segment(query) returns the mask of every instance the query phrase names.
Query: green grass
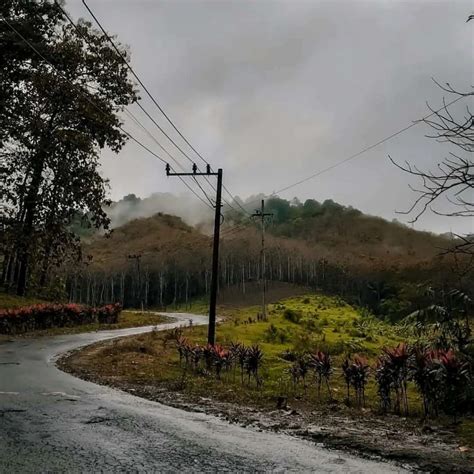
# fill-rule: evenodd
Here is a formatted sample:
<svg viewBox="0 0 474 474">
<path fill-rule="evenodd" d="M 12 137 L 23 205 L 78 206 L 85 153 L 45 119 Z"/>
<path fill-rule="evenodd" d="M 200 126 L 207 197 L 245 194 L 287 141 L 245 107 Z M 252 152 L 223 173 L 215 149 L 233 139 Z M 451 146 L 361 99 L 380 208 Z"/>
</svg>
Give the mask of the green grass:
<svg viewBox="0 0 474 474">
<path fill-rule="evenodd" d="M 368 412 L 379 413 L 377 389 L 372 372 L 366 390 L 366 408 L 358 410 L 353 401 L 347 404 L 345 384 L 342 375 L 341 365 L 345 357 L 356 353 L 366 356 L 373 368 L 382 347 L 392 347 L 407 339 L 399 328 L 380 321 L 360 310 L 350 306 L 339 299 L 320 295 L 311 295 L 286 299 L 269 306 L 268 321 L 256 321 L 259 307 L 218 311 L 226 319 L 217 326 L 217 342 L 225 346 L 235 341 L 248 345 L 258 344 L 264 352 L 264 361 L 260 374 L 263 378 L 263 386 L 257 389 L 255 382 L 241 384 L 239 370 L 223 374 L 220 381 L 212 374 L 194 373 L 191 369 L 180 366 L 178 353 L 173 342 L 167 341 L 163 333 L 153 332 L 115 341 L 84 355 L 86 370 L 112 380 L 120 379 L 133 384 L 154 385 L 169 391 L 182 391 L 193 397 L 212 397 L 223 401 L 273 410 L 278 397 L 287 397 L 291 407 L 309 414 L 315 409 L 323 410 L 337 410 L 352 416 L 358 414 L 366 416 Z M 331 355 L 334 371 L 331 378 L 332 402 L 324 390 L 318 399 L 314 375 L 308 374 L 306 390 L 301 384 L 294 386 L 288 372 L 291 363 L 281 357 L 283 352 L 287 350 L 298 352 L 314 351 L 319 349 L 326 351 Z M 474 421 L 466 419 L 456 428 L 460 438 L 468 446 L 474 446 Z M 193 343 L 206 344 L 207 327 L 201 325 L 184 329 L 184 335 Z M 410 416 L 422 416 L 422 402 L 414 386 L 409 383 L 409 395 Z M 276 328 L 277 338 L 271 336 L 270 327 Z M 451 420 L 437 420 L 442 424 L 450 424 Z M 289 316 L 288 310 L 293 311 L 293 316 Z"/>
<path fill-rule="evenodd" d="M 226 346 L 235 341 L 248 345 L 259 344 L 264 352 L 264 361 L 261 373 L 264 380 L 263 388 L 257 390 L 252 384 L 241 386 L 238 380 L 234 381 L 234 374 L 227 374 L 224 383 L 213 378 L 186 373 L 186 390 L 205 397 L 209 392 L 228 400 L 237 401 L 242 400 L 269 405 L 273 404 L 276 396 L 285 395 L 298 400 L 298 404 L 318 405 L 313 378 L 308 375 L 308 388 L 305 395 L 302 385 L 293 389 L 288 372 L 291 363 L 280 357 L 285 350 L 298 352 L 313 351 L 320 349 L 330 353 L 336 369 L 331 382 L 334 395 L 342 404 L 345 392 L 345 386 L 341 374 L 340 367 L 346 354 L 356 353 L 365 354 L 373 364 L 382 346 L 396 346 L 402 339 L 394 327 L 364 315 L 338 298 L 316 295 L 285 299 L 278 304 L 269 305 L 268 321 L 255 321 L 259 307 L 223 311 L 225 320 L 217 325 L 217 342 Z M 138 373 L 135 369 L 135 364 L 129 367 L 130 357 L 121 353 L 119 342 L 117 346 L 117 358 L 108 361 L 104 359 L 103 371 L 108 372 L 107 363 L 120 373 L 132 377 L 134 381 L 143 382 L 152 380 L 172 384 L 183 380 L 183 371 L 179 364 L 178 353 L 171 343 L 165 350 L 160 337 L 150 341 L 144 336 L 136 336 L 137 343 L 151 347 L 150 351 L 160 356 L 140 361 Z M 197 326 L 185 330 L 185 334 L 193 343 L 206 344 L 207 327 Z M 375 408 L 377 404 L 375 383 L 371 381 L 367 389 L 369 404 Z M 298 324 L 285 318 L 284 313 L 288 308 L 299 313 L 300 319 Z M 269 338 L 269 329 L 272 325 L 284 337 L 275 339 Z M 413 396 L 413 405 L 420 404 Z"/>
<path fill-rule="evenodd" d="M 310 351 L 322 350 L 329 353 L 332 357 L 335 370 L 331 383 L 335 396 L 342 401 L 345 388 L 340 369 L 346 355 L 359 354 L 366 356 L 373 366 L 382 347 L 395 346 L 406 339 L 400 336 L 395 328 L 372 317 L 362 315 L 359 310 L 348 305 L 339 299 L 320 295 L 313 295 L 286 299 L 279 303 L 270 305 L 268 321 L 255 322 L 259 307 L 252 307 L 237 311 L 217 327 L 217 342 L 225 346 L 235 341 L 248 345 L 259 344 L 264 353 L 264 362 L 262 370 L 264 385 L 262 389 L 252 394 L 261 399 L 273 400 L 277 395 L 302 396 L 304 391 L 301 386 L 293 390 L 288 371 L 291 364 L 280 356 L 287 350 L 299 353 Z M 207 327 L 196 327 L 186 332 L 186 336 L 194 342 L 202 344 L 206 342 Z M 372 378 L 367 387 L 368 406 L 378 407 L 375 384 Z M 309 386 L 307 392 L 314 392 L 307 396 L 309 403 L 318 403 L 314 398 L 315 387 L 311 375 L 307 377 Z M 292 322 L 284 317 L 286 309 L 300 314 L 299 323 Z M 411 405 L 417 411 L 421 409 L 420 401 L 412 389 L 410 393 Z M 277 334 L 282 336 L 274 338 L 269 337 L 269 326 L 276 328 Z M 234 386 L 235 390 L 241 391 L 241 387 Z M 190 385 L 194 384 L 191 376 Z"/>
<path fill-rule="evenodd" d="M 457 430 L 459 436 L 461 440 L 464 444 L 474 450 L 474 419 L 465 419 L 461 421 L 461 422 Z"/>
</svg>

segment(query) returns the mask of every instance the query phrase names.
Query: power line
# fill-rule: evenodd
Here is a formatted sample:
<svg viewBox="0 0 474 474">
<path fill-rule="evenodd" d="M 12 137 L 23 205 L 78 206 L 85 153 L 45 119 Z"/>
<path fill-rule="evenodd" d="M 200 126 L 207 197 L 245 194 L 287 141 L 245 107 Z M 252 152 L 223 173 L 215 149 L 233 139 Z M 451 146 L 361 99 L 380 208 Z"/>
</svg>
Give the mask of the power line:
<svg viewBox="0 0 474 474">
<path fill-rule="evenodd" d="M 209 164 L 195 148 L 186 138 L 176 126 L 148 89 L 143 82 L 109 35 L 91 9 L 84 0 L 82 2 L 106 38 L 115 50 L 124 63 L 142 87 L 145 92 L 177 133 L 205 164 Z M 143 105 L 137 103 L 148 117 L 185 157 L 192 163 L 194 163 L 192 159 L 163 129 L 142 106 Z M 235 199 L 235 198 L 224 185 L 224 189 L 245 213 L 249 214 Z M 224 197 L 223 200 L 229 207 L 235 211 L 237 211 Z M 206 176 L 206 180 L 215 192 L 216 189 Z M 63 10 L 59 4 L 57 5 Z"/>
<path fill-rule="evenodd" d="M 173 128 L 188 145 L 195 153 L 205 161 L 179 130 L 154 97 L 135 72 L 121 52 L 117 47 L 111 38 L 105 30 L 95 15 L 84 0 L 82 2 L 101 30 L 122 60 L 127 66 L 130 71 L 134 76 L 147 94 L 163 115 Z"/>
<path fill-rule="evenodd" d="M 43 54 L 38 51 L 38 49 L 17 30 L 13 26 L 9 21 L 2 17 L 1 19 L 9 26 L 12 31 L 16 34 L 38 55 L 49 65 L 56 71 L 61 78 L 70 84 L 75 88 L 85 97 L 87 101 L 103 114 L 105 117 L 109 118 L 109 115 L 100 107 L 93 101 L 92 101 L 88 95 L 84 93 L 78 85 L 74 83 L 60 72 Z M 166 164 L 166 161 L 143 144 L 128 132 L 120 125 L 116 125 L 121 131 L 138 144 L 161 161 Z"/>
<path fill-rule="evenodd" d="M 154 136 L 137 118 L 131 111 L 126 108 L 125 107 L 124 112 L 124 113 L 130 117 L 138 126 L 142 128 L 149 137 L 176 163 L 176 165 L 182 169 L 184 169 L 180 162 L 165 149 L 161 144 Z"/>
<path fill-rule="evenodd" d="M 249 216 L 250 216 L 250 214 L 236 199 L 224 184 L 223 187 L 226 192 L 227 192 L 232 199 L 243 212 Z M 236 209 L 231 206 L 232 209 L 236 210 Z M 226 201 L 225 201 L 226 203 L 228 202 Z"/>
<path fill-rule="evenodd" d="M 278 190 L 271 193 L 268 197 L 274 196 L 278 194 L 286 191 L 323 174 L 359 157 L 363 154 L 384 143 L 417 125 L 425 120 L 438 113 L 442 110 L 452 105 L 465 97 L 461 96 L 446 104 L 424 117 L 411 123 L 411 124 L 397 131 L 373 144 L 368 146 L 356 153 L 334 164 L 298 181 Z M 244 204 L 248 205 L 259 201 L 255 200 Z"/>
<path fill-rule="evenodd" d="M 87 101 L 107 118 L 110 116 L 88 96 L 80 87 L 65 76 L 27 39 L 5 18 L 0 18 L 5 22 L 14 33 L 18 36 L 39 56 L 49 65 L 51 66 L 62 79 L 71 85 L 80 92 Z M 116 126 L 127 136 L 140 146 L 162 162 L 162 163 L 167 164 L 165 160 L 141 142 L 128 132 L 119 124 Z M 190 191 L 208 207 L 212 208 L 182 179 L 183 183 L 187 186 Z"/>
<path fill-rule="evenodd" d="M 249 230 L 251 227 L 245 224 L 239 224 L 235 226 L 233 226 L 228 228 L 223 231 L 221 235 L 224 237 L 227 237 L 234 234 L 238 233 L 242 231 Z"/>
<path fill-rule="evenodd" d="M 206 197 L 209 202 L 212 205 L 210 206 L 214 206 L 214 204 L 210 197 L 208 195 L 199 182 L 196 178 L 197 177 L 193 177 L 193 178 L 197 185 L 201 190 Z"/>
<path fill-rule="evenodd" d="M 179 168 L 184 169 L 180 162 L 172 155 L 168 151 L 154 136 L 137 118 L 132 112 L 125 107 L 124 112 L 130 116 L 147 134 L 176 164 Z M 91 46 L 90 42 L 81 31 L 61 5 L 55 0 L 55 4 L 61 11 L 70 24 L 71 24 L 79 36 L 90 46 Z M 135 100 L 135 102 L 142 110 L 165 135 L 169 138 L 166 134 L 139 102 Z M 188 185 L 182 177 L 179 178 L 191 192 L 202 202 L 209 207 L 207 203 Z M 213 205 L 208 196 L 201 186 L 197 183 L 199 187 L 202 191 L 209 202 Z M 122 59 L 122 56 L 118 49 L 114 47 Z"/>
</svg>

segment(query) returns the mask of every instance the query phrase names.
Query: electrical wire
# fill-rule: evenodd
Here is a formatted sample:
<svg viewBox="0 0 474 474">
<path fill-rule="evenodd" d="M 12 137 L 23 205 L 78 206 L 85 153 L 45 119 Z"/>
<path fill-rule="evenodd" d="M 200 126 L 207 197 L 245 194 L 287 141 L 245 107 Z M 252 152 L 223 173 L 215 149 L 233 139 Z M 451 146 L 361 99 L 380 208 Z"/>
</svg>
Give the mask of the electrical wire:
<svg viewBox="0 0 474 474">
<path fill-rule="evenodd" d="M 373 144 L 368 146 L 344 159 L 307 177 L 271 193 L 267 198 L 277 195 L 310 180 L 336 168 L 348 162 L 360 157 L 363 154 L 401 134 L 446 108 L 461 100 L 465 96 L 461 96 L 446 104 L 424 117 L 411 123 L 411 124 L 397 131 Z M 258 202 L 258 199 L 244 204 L 249 205 Z"/>
<path fill-rule="evenodd" d="M 133 68 L 111 38 L 91 9 L 84 0 L 82 2 L 106 38 L 115 50 L 123 62 L 133 75 L 146 93 L 158 109 L 177 133 L 205 164 L 209 165 L 208 161 L 198 152 L 177 127 L 145 85 Z M 190 156 L 171 138 L 138 101 L 136 102 L 147 116 L 183 155 L 192 163 L 195 163 Z M 249 213 L 237 202 L 235 198 L 225 186 L 223 186 L 226 192 L 230 195 L 233 200 L 247 215 Z M 216 191 L 216 187 L 212 184 L 206 176 L 204 176 L 205 179 L 214 191 Z M 224 198 L 221 199 L 232 209 L 237 212 L 239 212 Z M 55 2 L 62 11 L 64 11 L 60 5 Z"/>
<path fill-rule="evenodd" d="M 142 128 L 147 134 L 167 155 L 179 167 L 183 170 L 184 169 L 180 162 L 172 155 L 168 151 L 156 138 L 137 118 L 126 106 L 123 111 L 130 116 L 134 122 Z M 62 6 L 55 0 L 56 7 L 59 8 L 62 13 L 78 34 L 90 47 L 91 45 L 89 41 L 74 22 Z M 163 133 L 165 133 L 157 123 L 156 123 L 151 116 L 138 101 L 134 101 L 141 109 Z M 207 205 L 207 203 L 186 183 L 182 177 L 179 178 L 196 197 Z M 197 183 L 199 187 L 204 194 L 207 200 L 213 205 L 207 194 L 199 184 Z M 122 59 L 119 49 L 114 47 Z"/>
<path fill-rule="evenodd" d="M 50 66 L 55 70 L 59 77 L 74 87 L 87 101 L 107 118 L 110 116 L 88 96 L 79 86 L 80 85 L 74 83 L 57 69 L 42 53 L 11 24 L 6 18 L 2 17 L 1 20 L 5 22 L 9 28 L 39 56 Z M 123 133 L 148 152 L 165 164 L 168 164 L 163 158 L 149 148 L 118 124 L 117 126 Z M 181 179 L 191 192 L 207 206 L 213 208 L 207 203 L 182 179 Z"/>
</svg>

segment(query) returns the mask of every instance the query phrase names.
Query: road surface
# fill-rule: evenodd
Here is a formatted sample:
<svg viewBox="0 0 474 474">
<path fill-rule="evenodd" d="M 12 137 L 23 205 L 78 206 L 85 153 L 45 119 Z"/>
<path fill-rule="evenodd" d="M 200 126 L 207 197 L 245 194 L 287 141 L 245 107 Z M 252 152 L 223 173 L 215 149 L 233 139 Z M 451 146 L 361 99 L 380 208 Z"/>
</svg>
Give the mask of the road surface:
<svg viewBox="0 0 474 474">
<path fill-rule="evenodd" d="M 101 340 L 148 331 L 149 327 L 31 339 L 23 339 L 0 344 L 0 473 L 33 472 L 218 472 L 332 472 L 389 473 L 403 471 L 394 466 L 324 449 L 308 442 L 284 435 L 243 428 L 205 414 L 187 412 L 78 379 L 55 368 L 55 359 L 64 352 Z M 195 324 L 205 324 L 203 317 L 181 313 L 173 313 L 178 322 L 159 326 L 163 329 L 186 323 L 192 318 Z"/>
</svg>

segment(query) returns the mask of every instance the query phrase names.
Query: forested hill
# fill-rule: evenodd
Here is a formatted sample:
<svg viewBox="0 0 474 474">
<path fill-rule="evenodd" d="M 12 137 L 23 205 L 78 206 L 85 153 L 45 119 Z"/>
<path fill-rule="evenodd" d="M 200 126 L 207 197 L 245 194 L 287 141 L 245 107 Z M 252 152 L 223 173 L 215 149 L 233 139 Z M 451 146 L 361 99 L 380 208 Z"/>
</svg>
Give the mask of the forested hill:
<svg viewBox="0 0 474 474">
<path fill-rule="evenodd" d="M 366 215 L 355 209 L 340 205 L 330 200 L 320 203 L 314 200 L 308 200 L 303 203 L 276 198 L 267 200 L 265 212 L 273 213 L 273 218 L 267 221 L 267 244 L 270 253 L 279 249 L 313 259 L 323 258 L 352 266 L 387 268 L 411 266 L 417 263 L 429 261 L 443 249 L 450 246 L 450 240 L 445 237 L 412 229 L 395 221 L 390 222 L 378 217 Z M 85 248 L 86 253 L 92 256 L 94 265 L 120 267 L 131 265 L 127 258 L 131 254 L 143 254 L 143 261 L 161 260 L 187 262 L 191 268 L 210 257 L 210 240 L 207 234 L 211 227 L 206 224 L 194 226 L 188 225 L 179 217 L 159 213 L 152 216 L 135 219 L 115 228 L 108 239 L 97 235 Z M 258 252 L 260 243 L 258 223 L 242 214 L 228 213 L 223 229 L 223 251 L 233 253 Z M 122 218 L 130 218 L 134 208 L 140 216 L 149 205 L 148 201 L 128 197 L 113 206 L 114 212 L 122 208 Z"/>
<path fill-rule="evenodd" d="M 269 200 L 267 210 L 275 212 L 274 222 L 268 224 L 266 243 L 266 273 L 268 280 L 319 288 L 325 291 L 353 298 L 361 304 L 371 298 L 367 288 L 388 288 L 425 281 L 445 280 L 450 277 L 448 262 L 438 257 L 439 249 L 450 245 L 450 240 L 378 218 L 365 215 L 358 211 L 326 202 L 309 212 L 307 204 L 292 204 L 286 214 L 277 207 L 281 202 Z M 193 226 L 186 224 L 180 217 L 159 213 L 149 217 L 136 219 L 114 229 L 108 237 L 96 234 L 83 247 L 84 263 L 67 269 L 67 287 L 71 300 L 97 304 L 119 299 L 127 306 L 139 306 L 141 300 L 147 306 L 161 306 L 177 302 L 183 302 L 208 294 L 211 274 L 211 253 L 212 241 L 208 226 Z M 249 288 L 249 284 L 259 281 L 261 276 L 260 259 L 260 232 L 258 223 L 249 218 L 227 214 L 223 228 L 220 258 L 220 289 L 237 288 L 244 294 Z"/>
<path fill-rule="evenodd" d="M 195 228 L 184 223 L 180 217 L 158 213 L 151 217 L 135 219 L 115 229 L 107 236 L 97 235 L 84 247 L 84 251 L 94 268 L 120 270 L 131 266 L 130 255 L 141 255 L 143 260 L 149 265 L 161 265 L 165 262 L 170 265 L 175 261 L 181 264 L 188 264 L 192 267 L 199 254 L 205 255 L 209 248 L 209 237 L 201 233 Z"/>
<path fill-rule="evenodd" d="M 273 213 L 273 218 L 268 227 L 268 232 L 275 236 L 300 240 L 330 257 L 345 261 L 349 264 L 374 261 L 390 264 L 395 262 L 402 265 L 412 265 L 416 262 L 427 260 L 440 253 L 441 249 L 449 247 L 451 244 L 448 238 L 427 232 L 418 231 L 395 220 L 391 222 L 379 217 L 367 215 L 356 209 L 343 206 L 329 199 L 321 203 L 311 199 L 302 203 L 296 200 L 290 202 L 284 199 L 274 198 L 267 201 L 265 211 Z"/>
</svg>

